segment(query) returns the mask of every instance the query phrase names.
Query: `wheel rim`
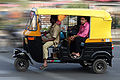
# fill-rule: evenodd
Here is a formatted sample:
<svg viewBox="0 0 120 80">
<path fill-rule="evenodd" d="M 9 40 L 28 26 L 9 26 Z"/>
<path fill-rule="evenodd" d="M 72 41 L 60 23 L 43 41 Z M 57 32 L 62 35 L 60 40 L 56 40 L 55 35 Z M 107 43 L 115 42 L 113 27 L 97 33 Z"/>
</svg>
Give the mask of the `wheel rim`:
<svg viewBox="0 0 120 80">
<path fill-rule="evenodd" d="M 25 69 L 26 68 L 26 64 L 23 60 L 18 62 L 18 67 L 21 69 Z"/>
<path fill-rule="evenodd" d="M 97 64 L 96 65 L 96 70 L 100 72 L 104 70 L 104 64 L 103 63 L 99 63 Z"/>
</svg>

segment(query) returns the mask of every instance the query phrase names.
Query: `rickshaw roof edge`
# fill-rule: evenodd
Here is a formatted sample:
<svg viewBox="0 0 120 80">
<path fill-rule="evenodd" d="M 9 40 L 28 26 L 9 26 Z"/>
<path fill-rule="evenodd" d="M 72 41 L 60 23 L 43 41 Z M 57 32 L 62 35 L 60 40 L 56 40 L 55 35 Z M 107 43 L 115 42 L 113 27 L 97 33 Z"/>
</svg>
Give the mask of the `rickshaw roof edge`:
<svg viewBox="0 0 120 80">
<path fill-rule="evenodd" d="M 83 16 L 87 16 L 96 17 L 100 17 L 104 19 L 105 20 L 112 20 L 111 16 L 110 15 L 107 11 L 103 10 L 99 10 L 89 9 L 83 9 L 69 8 L 38 8 L 36 12 L 37 15 L 70 15 Z"/>
</svg>

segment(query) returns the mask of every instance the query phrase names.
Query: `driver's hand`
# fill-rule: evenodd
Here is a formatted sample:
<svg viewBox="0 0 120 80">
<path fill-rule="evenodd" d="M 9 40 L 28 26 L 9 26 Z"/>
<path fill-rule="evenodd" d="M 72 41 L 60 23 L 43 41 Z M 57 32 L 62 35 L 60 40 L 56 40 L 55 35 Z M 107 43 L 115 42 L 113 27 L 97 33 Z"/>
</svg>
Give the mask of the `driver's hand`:
<svg viewBox="0 0 120 80">
<path fill-rule="evenodd" d="M 43 43 L 44 42 L 47 42 L 47 40 L 42 38 Z"/>
</svg>

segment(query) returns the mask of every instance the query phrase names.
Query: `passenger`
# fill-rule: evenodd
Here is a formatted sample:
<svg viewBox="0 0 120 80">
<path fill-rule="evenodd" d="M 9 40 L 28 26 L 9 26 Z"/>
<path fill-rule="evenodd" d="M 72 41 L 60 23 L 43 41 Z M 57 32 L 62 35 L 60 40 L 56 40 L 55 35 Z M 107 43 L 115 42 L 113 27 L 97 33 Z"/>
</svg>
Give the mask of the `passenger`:
<svg viewBox="0 0 120 80">
<path fill-rule="evenodd" d="M 68 34 L 68 36 L 72 36 L 77 34 L 77 31 L 76 26 L 72 26 L 70 27 L 69 27 L 67 32 Z"/>
<path fill-rule="evenodd" d="M 87 17 L 81 17 L 81 24 L 79 29 L 79 33 L 78 31 L 77 35 L 71 36 L 70 38 L 72 41 L 73 45 L 70 45 L 72 46 L 70 47 L 75 46 L 75 52 L 72 52 L 72 56 L 74 56 L 74 58 L 79 58 L 80 56 L 81 50 L 80 46 L 81 42 L 85 41 L 88 37 L 89 35 L 89 24 L 87 20 Z"/>
<path fill-rule="evenodd" d="M 52 15 L 50 21 L 52 24 L 49 31 L 47 32 L 50 33 L 51 38 L 50 38 L 46 40 L 43 39 L 44 42 L 46 42 L 43 46 L 43 54 L 44 64 L 39 68 L 42 69 L 43 69 L 47 67 L 49 65 L 47 65 L 48 51 L 47 49 L 52 45 L 54 44 L 58 44 L 60 39 L 59 40 L 60 36 L 59 33 L 60 35 L 60 25 L 59 27 L 60 23 L 59 21 L 58 23 L 58 17 L 56 15 Z"/>
</svg>

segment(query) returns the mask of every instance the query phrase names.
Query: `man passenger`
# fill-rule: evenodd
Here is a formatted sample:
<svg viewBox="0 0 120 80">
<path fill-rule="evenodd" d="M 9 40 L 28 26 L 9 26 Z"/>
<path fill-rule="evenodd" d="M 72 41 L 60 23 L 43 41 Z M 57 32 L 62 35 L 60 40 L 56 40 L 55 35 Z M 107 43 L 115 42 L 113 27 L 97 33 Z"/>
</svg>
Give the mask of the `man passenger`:
<svg viewBox="0 0 120 80">
<path fill-rule="evenodd" d="M 88 17 L 81 17 L 81 24 L 79 29 L 79 33 L 78 31 L 77 35 L 71 36 L 71 39 L 74 43 L 75 44 L 71 46 L 75 46 L 75 52 L 72 52 L 72 54 L 74 57 L 75 58 L 79 58 L 80 56 L 81 51 L 82 53 L 80 46 L 81 42 L 83 42 L 88 38 L 89 34 L 89 24 L 87 18 Z"/>
</svg>

